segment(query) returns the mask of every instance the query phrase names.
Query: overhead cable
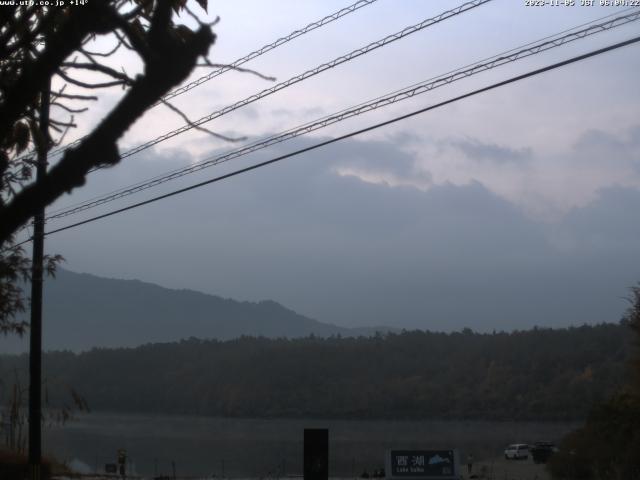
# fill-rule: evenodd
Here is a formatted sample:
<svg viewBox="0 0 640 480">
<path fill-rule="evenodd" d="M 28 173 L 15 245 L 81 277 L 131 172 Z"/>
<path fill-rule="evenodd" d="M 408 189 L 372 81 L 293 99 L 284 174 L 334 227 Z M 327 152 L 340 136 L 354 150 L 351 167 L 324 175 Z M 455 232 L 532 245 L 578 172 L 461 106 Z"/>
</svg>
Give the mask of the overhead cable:
<svg viewBox="0 0 640 480">
<path fill-rule="evenodd" d="M 185 85 L 175 89 L 167 94 L 163 99 L 168 100 L 184 93 L 228 71 L 236 68 L 251 60 L 260 56 L 298 37 L 334 21 L 359 9 L 373 3 L 378 0 L 361 0 L 351 5 L 329 15 L 317 21 L 313 22 L 298 30 L 294 31 L 288 35 L 280 38 L 275 41 L 264 46 L 229 64 L 215 70 Z"/>
<path fill-rule="evenodd" d="M 486 92 L 550 71 L 633 44 L 640 42 L 640 35 L 631 39 L 621 42 L 581 55 L 534 70 L 490 85 L 424 108 L 393 118 L 389 120 L 324 141 L 315 144 L 262 162 L 183 188 L 97 216 L 69 225 L 49 231 L 44 235 L 51 235 L 118 214 L 199 188 L 214 183 L 281 161 L 285 159 L 323 147 L 415 116 L 459 101 Z"/>
<path fill-rule="evenodd" d="M 472 0 L 450 10 L 444 12 L 434 17 L 426 19 L 414 25 L 406 27 L 400 31 L 385 37 L 318 66 L 261 91 L 246 98 L 200 118 L 175 130 L 166 133 L 133 148 L 121 154 L 120 158 L 126 158 L 157 144 L 204 124 L 240 108 L 248 105 L 272 94 L 347 62 L 415 33 L 489 2 L 493 0 Z"/>
<path fill-rule="evenodd" d="M 313 22 L 255 50 L 244 56 L 235 60 L 229 64 L 222 66 L 199 78 L 183 86 L 177 88 L 166 94 L 162 99 L 166 101 L 182 94 L 206 82 L 231 70 L 235 70 L 242 65 L 266 53 L 303 35 L 328 24 L 360 9 L 374 3 L 379 0 L 359 0 L 354 3 Z M 48 154 L 52 156 L 56 155 L 67 149 L 77 145 L 86 137 L 83 137 L 61 147 L 53 150 Z M 159 105 L 163 101 L 158 101 L 153 106 Z"/>
<path fill-rule="evenodd" d="M 226 153 L 210 157 L 200 162 L 155 177 L 64 209 L 53 212 L 47 217 L 47 221 L 62 218 L 142 191 L 181 177 L 242 156 L 323 128 L 355 116 L 402 101 L 482 72 L 538 54 L 597 33 L 612 29 L 640 19 L 640 9 L 635 12 L 621 16 L 560 36 L 560 34 L 527 44 L 524 48 L 514 49 L 449 72 L 341 111 L 255 142 Z"/>
</svg>

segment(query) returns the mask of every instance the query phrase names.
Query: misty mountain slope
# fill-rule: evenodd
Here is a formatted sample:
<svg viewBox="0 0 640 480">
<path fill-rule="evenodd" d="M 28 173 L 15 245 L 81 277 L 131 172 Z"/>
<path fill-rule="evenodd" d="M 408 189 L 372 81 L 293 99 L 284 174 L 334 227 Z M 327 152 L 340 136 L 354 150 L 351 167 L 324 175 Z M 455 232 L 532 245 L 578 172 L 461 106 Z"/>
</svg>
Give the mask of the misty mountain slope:
<svg viewBox="0 0 640 480">
<path fill-rule="evenodd" d="M 299 314 L 273 301 L 242 302 L 188 290 L 174 290 L 135 280 L 108 279 L 88 274 L 80 274 L 60 269 L 55 279 L 47 279 L 44 291 L 44 345 L 47 350 L 60 349 L 83 350 L 94 347 L 128 347 L 149 343 L 174 341 L 190 337 L 228 339 L 246 335 L 271 337 L 301 337 L 313 334 L 318 336 L 371 334 L 373 329 L 360 329 L 354 330 L 319 322 Z"/>
</svg>

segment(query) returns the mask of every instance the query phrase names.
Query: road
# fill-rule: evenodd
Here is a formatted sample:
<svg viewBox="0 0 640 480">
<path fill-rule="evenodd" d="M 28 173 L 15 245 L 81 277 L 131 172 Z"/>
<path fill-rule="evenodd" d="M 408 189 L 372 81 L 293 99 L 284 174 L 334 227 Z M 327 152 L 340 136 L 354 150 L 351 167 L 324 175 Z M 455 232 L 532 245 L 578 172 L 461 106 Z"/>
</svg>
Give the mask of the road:
<svg viewBox="0 0 640 480">
<path fill-rule="evenodd" d="M 535 464 L 531 458 L 524 460 L 507 460 L 502 456 L 483 460 L 474 463 L 472 473 L 476 475 L 479 479 L 502 480 L 552 480 L 544 464 Z M 470 477 L 467 474 L 467 467 L 465 463 L 461 470 L 466 480 Z"/>
</svg>

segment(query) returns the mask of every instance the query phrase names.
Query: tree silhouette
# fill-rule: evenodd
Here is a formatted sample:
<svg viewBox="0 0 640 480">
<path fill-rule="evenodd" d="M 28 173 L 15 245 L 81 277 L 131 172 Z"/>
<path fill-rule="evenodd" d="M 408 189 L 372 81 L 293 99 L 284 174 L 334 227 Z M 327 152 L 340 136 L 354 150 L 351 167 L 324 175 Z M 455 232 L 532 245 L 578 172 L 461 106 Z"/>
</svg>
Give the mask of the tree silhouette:
<svg viewBox="0 0 640 480">
<path fill-rule="evenodd" d="M 640 284 L 631 288 L 630 306 L 622 322 L 631 329 L 635 336 L 635 350 L 630 361 L 630 378 L 622 390 L 592 410 L 584 426 L 571 433 L 562 441 L 560 453 L 554 456 L 549 466 L 553 477 L 557 479 L 621 479 L 640 480 L 640 403 Z"/>
<path fill-rule="evenodd" d="M 215 39 L 210 24 L 205 24 L 190 9 L 185 0 L 97 0 L 79 1 L 80 5 L 54 6 L 29 5 L 0 8 L 0 333 L 23 332 L 27 325 L 15 321 L 15 315 L 25 307 L 19 281 L 28 279 L 30 265 L 21 248 L 12 245 L 16 233 L 37 211 L 63 195 L 84 184 L 87 174 L 93 169 L 117 164 L 120 160 L 117 142 L 132 124 L 148 109 L 160 101 L 165 94 L 184 80 L 202 57 L 204 65 L 211 65 L 207 58 L 208 52 Z M 123 92 L 117 103 L 90 132 L 71 148 L 66 149 L 60 158 L 37 183 L 32 177 L 36 152 L 43 152 L 62 142 L 68 130 L 76 126 L 75 116 L 87 110 L 86 103 L 97 100 L 96 91 L 119 86 Z M 135 53 L 141 62 L 141 73 L 132 77 L 110 65 L 110 61 L 120 48 Z M 193 29 L 178 21 L 178 13 L 186 13 L 198 25 Z M 40 118 L 42 102 L 50 102 L 52 113 L 48 119 Z M 107 39 L 113 43 L 106 50 L 96 47 L 96 39 Z M 47 269 L 52 270 L 58 258 L 48 258 Z M 49 86 L 52 79 L 59 88 L 50 92 Z M 205 11 L 208 0 L 196 0 Z"/>
</svg>

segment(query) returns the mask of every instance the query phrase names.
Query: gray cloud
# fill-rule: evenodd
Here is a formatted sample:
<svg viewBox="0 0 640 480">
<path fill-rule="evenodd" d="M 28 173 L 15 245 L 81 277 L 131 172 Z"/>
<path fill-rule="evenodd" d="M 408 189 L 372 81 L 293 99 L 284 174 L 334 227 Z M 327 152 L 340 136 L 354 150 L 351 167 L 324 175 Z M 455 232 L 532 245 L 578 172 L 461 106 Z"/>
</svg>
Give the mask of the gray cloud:
<svg viewBox="0 0 640 480">
<path fill-rule="evenodd" d="M 490 162 L 498 164 L 514 163 L 520 164 L 531 159 L 533 151 L 529 148 L 513 148 L 490 143 L 481 142 L 480 140 L 471 138 L 455 139 L 445 142 L 450 146 L 459 150 L 469 159 L 482 162 Z"/>
<path fill-rule="evenodd" d="M 617 137 L 601 130 L 591 129 L 582 134 L 574 145 L 577 150 L 586 150 L 594 148 L 601 148 L 606 147 L 619 149 L 624 146 L 624 143 Z"/>
<path fill-rule="evenodd" d="M 640 224 L 635 217 L 634 213 L 640 210 L 640 191 L 634 188 L 616 186 L 603 189 L 599 191 L 596 199 L 586 206 L 572 210 L 566 217 L 563 223 L 563 228 L 574 240 L 576 246 L 583 250 L 603 253 L 614 252 L 622 257 L 628 255 L 630 259 L 636 254 L 638 249 L 637 245 L 640 238 Z"/>
<path fill-rule="evenodd" d="M 574 145 L 574 150 L 578 156 L 578 160 L 587 158 L 602 162 L 629 162 L 636 168 L 640 169 L 640 126 L 634 126 L 623 130 L 614 134 L 596 129 L 589 129 L 580 136 Z"/>
<path fill-rule="evenodd" d="M 252 120 L 257 120 L 261 115 L 258 108 L 252 105 L 247 105 L 239 110 L 240 114 L 246 118 Z"/>
<path fill-rule="evenodd" d="M 424 136 L 406 130 L 402 130 L 393 133 L 387 137 L 389 142 L 398 145 L 405 145 L 415 143 L 419 143 L 424 141 Z"/>
<path fill-rule="evenodd" d="M 319 117 L 323 115 L 325 115 L 326 111 L 321 107 L 314 107 L 310 108 L 306 108 L 301 111 L 305 115 L 314 116 L 318 116 Z"/>
<path fill-rule="evenodd" d="M 69 269 L 117 277 L 138 278 L 177 288 L 190 288 L 240 299 L 274 299 L 308 316 L 345 325 L 387 324 L 449 331 L 467 326 L 481 330 L 523 328 L 535 325 L 561 325 L 617 320 L 626 305 L 620 298 L 640 276 L 637 266 L 628 260 L 640 254 L 637 242 L 628 241 L 624 250 L 614 249 L 621 239 L 637 238 L 632 216 L 640 205 L 640 192 L 633 190 L 603 190 L 597 202 L 573 212 L 564 226 L 564 234 L 574 240 L 572 249 L 558 250 L 549 242 L 548 227 L 526 217 L 521 211 L 477 182 L 465 186 L 441 185 L 424 190 L 367 183 L 356 178 L 335 175 L 335 167 L 349 165 L 386 167 L 401 175 L 411 175 L 414 158 L 391 143 L 350 140 L 125 214 L 49 238 L 48 251 L 63 253 L 69 260 Z M 102 189 L 109 190 L 127 174 L 133 180 L 144 176 L 146 166 L 169 169 L 170 157 L 157 156 L 153 162 L 138 159 L 111 179 L 102 176 Z M 313 142 L 300 139 L 293 144 L 254 156 L 256 162 Z M 215 168 L 170 186 L 174 188 L 222 173 Z M 584 239 L 598 232 L 609 232 L 597 245 Z"/>
<path fill-rule="evenodd" d="M 290 116 L 294 113 L 292 110 L 285 108 L 279 108 L 271 110 L 271 114 L 273 115 L 280 116 Z"/>
<path fill-rule="evenodd" d="M 270 114 L 277 116 L 284 116 L 288 117 L 300 115 L 305 116 L 319 117 L 323 116 L 326 112 L 323 108 L 319 107 L 313 107 L 311 108 L 304 108 L 297 110 L 296 109 L 282 108 L 272 109 Z"/>
<path fill-rule="evenodd" d="M 340 166 L 383 175 L 390 175 L 399 180 L 410 183 L 416 181 L 423 183 L 431 183 L 432 177 L 430 173 L 417 166 L 415 156 L 400 149 L 396 142 L 378 141 L 370 141 L 368 142 L 348 142 L 341 146 L 340 155 L 336 156 L 334 164 Z"/>
</svg>

